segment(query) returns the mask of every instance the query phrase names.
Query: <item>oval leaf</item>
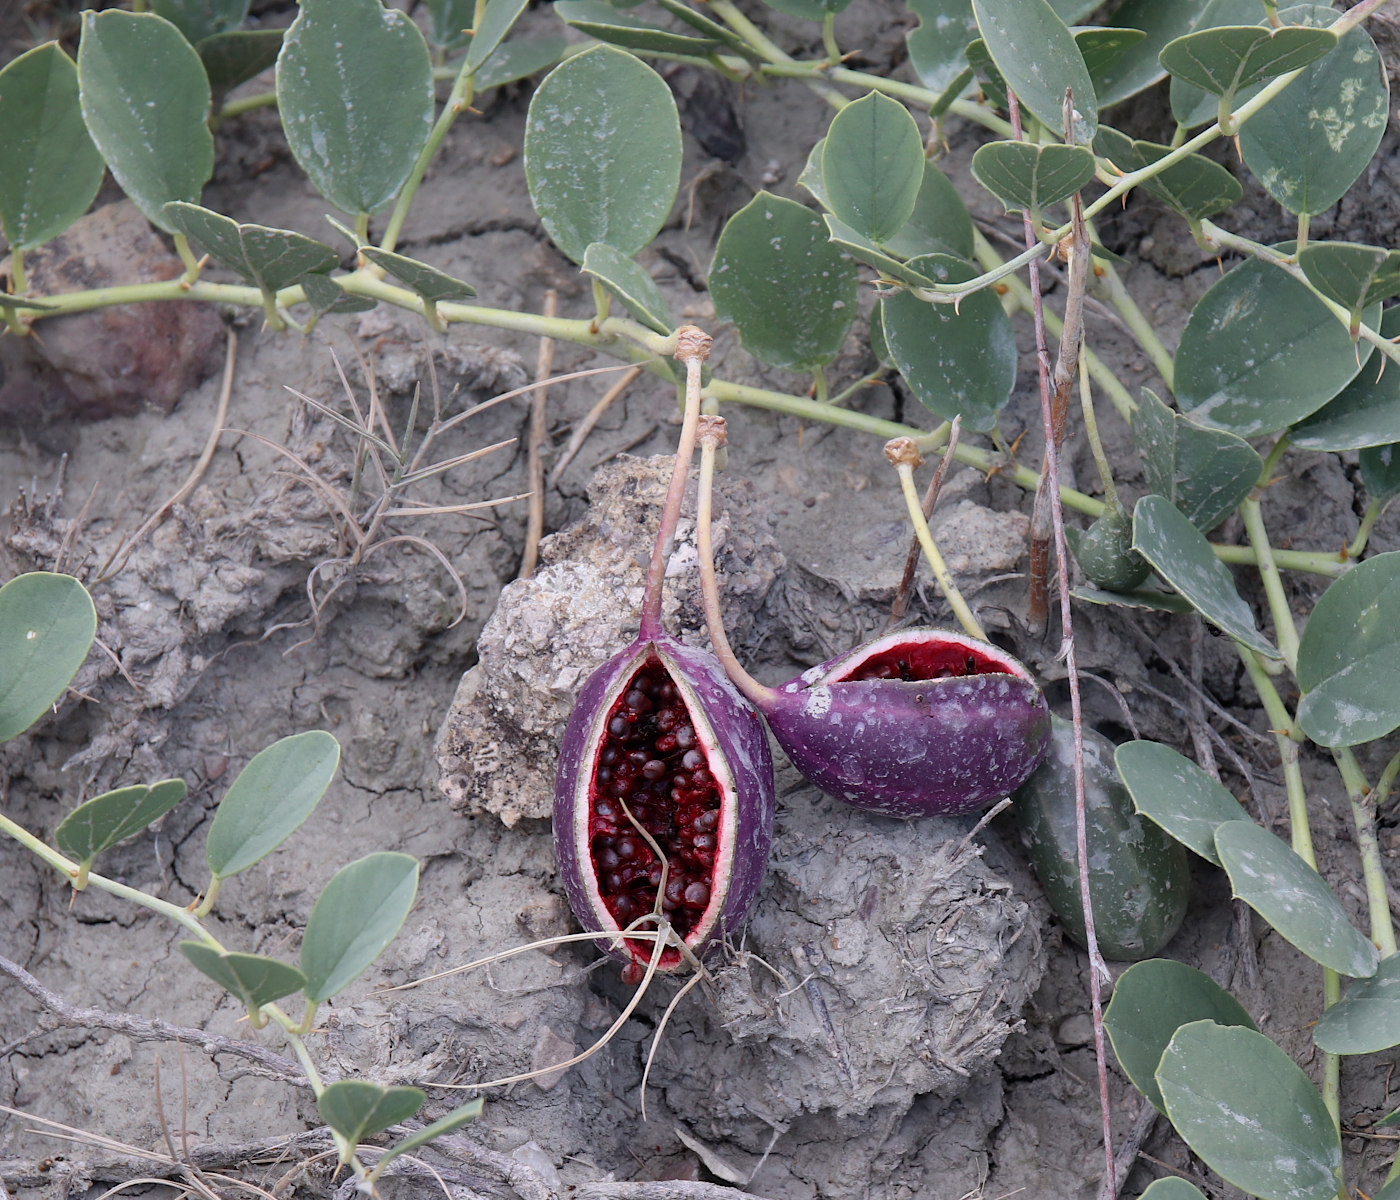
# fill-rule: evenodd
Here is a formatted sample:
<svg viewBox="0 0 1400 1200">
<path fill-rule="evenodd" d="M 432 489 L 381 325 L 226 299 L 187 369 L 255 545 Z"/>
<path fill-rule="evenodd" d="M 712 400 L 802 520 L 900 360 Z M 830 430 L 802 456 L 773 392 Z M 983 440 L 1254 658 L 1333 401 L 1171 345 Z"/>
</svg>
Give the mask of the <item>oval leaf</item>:
<svg viewBox="0 0 1400 1200">
<path fill-rule="evenodd" d="M 409 175 L 432 130 L 434 107 L 432 65 L 428 47 L 420 31 L 404 13 L 386 8 L 377 0 L 301 0 L 298 16 L 286 32 L 277 62 L 275 93 L 290 151 L 322 196 L 346 213 L 373 212 L 391 202 Z"/>
<path fill-rule="evenodd" d="M 1155 1076 L 1161 1057 L 1178 1028 L 1196 1020 L 1210 1020 L 1219 1024 L 1257 1028 L 1248 1014 L 1234 998 L 1200 970 L 1172 960 L 1154 959 L 1134 964 L 1119 977 L 1102 1020 L 1119 1061 L 1132 1083 L 1158 1111 L 1166 1112 Z"/>
<path fill-rule="evenodd" d="M 796 370 L 811 369 L 828 362 L 839 349 L 857 309 L 857 278 L 855 266 L 828 242 L 825 223 L 804 205 L 761 191 L 728 221 L 717 243 L 708 281 L 718 317 L 737 326 L 744 349 L 766 363 Z"/>
<path fill-rule="evenodd" d="M 1317 1089 L 1290 1057 L 1267 1037 L 1243 1026 L 1223 1026 L 1207 1020 L 1190 1023 L 1178 1030 L 1163 1056 L 1156 1075 L 1169 1117 L 1189 1147 L 1221 1177 L 1250 1194 L 1269 1200 L 1334 1200 L 1341 1192 L 1341 1148 L 1338 1133 Z"/>
<path fill-rule="evenodd" d="M 13 738 L 37 721 L 62 695 L 86 657 L 96 634 L 96 615 L 92 600 L 83 585 L 70 575 L 36 572 L 18 576 L 0 588 L 0 742 Z"/>
<path fill-rule="evenodd" d="M 170 779 L 149 786 L 137 785 L 108 792 L 80 805 L 61 821 L 54 833 L 55 843 L 62 852 L 82 864 L 89 864 L 102 851 L 139 832 L 170 810 L 185 797 L 187 788 L 183 780 Z"/>
<path fill-rule="evenodd" d="M 544 79 L 531 99 L 524 142 L 525 171 L 531 198 L 548 235 L 567 257 L 580 264 L 590 243 L 604 242 L 630 257 L 646 246 L 659 231 L 674 202 L 679 187 L 682 147 L 677 110 L 669 88 L 654 71 L 631 55 L 608 46 L 600 46 L 567 59 Z"/>
<path fill-rule="evenodd" d="M 905 225 L 897 234 L 883 242 L 884 249 L 902 258 L 910 258 L 925 254 L 942 253 L 968 259 L 973 257 L 975 246 L 974 229 L 970 215 L 954 185 L 938 167 L 926 162 L 923 171 L 923 178 L 913 212 Z"/>
<path fill-rule="evenodd" d="M 132 14 L 111 10 L 99 14 L 89 11 L 82 14 L 82 33 L 77 62 L 82 113 L 89 133 L 121 187 L 152 224 L 173 233 L 162 214 L 163 205 L 176 200 L 196 202 L 213 169 L 213 141 L 207 125 L 211 103 L 208 80 L 198 54 L 171 23 L 153 14 Z"/>
<path fill-rule="evenodd" d="M 416 259 L 370 246 L 363 246 L 360 251 L 367 260 L 380 267 L 417 294 L 429 305 L 441 301 L 471 298 L 477 294 L 475 288 L 471 285 Z"/>
<path fill-rule="evenodd" d="M 714 51 L 719 44 L 716 39 L 691 33 L 678 33 L 639 19 L 628 13 L 620 12 L 605 0 L 559 0 L 553 7 L 560 19 L 590 36 L 615 46 L 653 53 L 704 56 Z"/>
<path fill-rule="evenodd" d="M 397 933 L 412 906 L 417 892 L 418 862 L 410 855 L 378 851 L 342 868 L 331 878 L 312 910 L 302 942 L 301 965 L 307 980 L 304 991 L 312 1002 L 319 1003 L 343 989 L 375 960 Z"/>
<path fill-rule="evenodd" d="M 178 202 L 166 206 L 162 212 L 170 224 L 203 247 L 219 262 L 268 293 L 275 293 L 310 274 L 327 272 L 339 264 L 339 256 L 331 247 L 296 232 L 252 224 L 241 224 L 201 206 Z"/>
<path fill-rule="evenodd" d="M 382 1170 L 383 1166 L 394 1158 L 428 1143 L 453 1131 L 480 1117 L 484 1104 L 484 1098 L 478 1097 L 397 1143 L 383 1154 L 376 1162 L 376 1170 Z"/>
<path fill-rule="evenodd" d="M 1149 494 L 1138 501 L 1134 510 L 1133 545 L 1172 586 L 1207 620 L 1244 645 L 1268 657 L 1279 658 L 1279 653 L 1256 628 L 1250 608 L 1240 597 L 1228 568 L 1218 560 L 1204 536 L 1181 512 L 1164 497 Z"/>
<path fill-rule="evenodd" d="M 911 65 L 923 86 L 933 92 L 941 94 L 956 80 L 966 67 L 965 49 L 969 41 L 978 36 L 976 23 L 967 0 L 909 0 L 908 8 L 919 20 L 920 24 L 905 35 Z"/>
<path fill-rule="evenodd" d="M 1371 347 L 1357 348 L 1326 304 L 1280 267 L 1253 259 L 1236 267 L 1212 286 L 1195 306 L 1185 328 L 1176 357 L 1175 388 L 1180 406 L 1197 420 L 1247 437 L 1280 431 L 1323 406 L 1355 378 Z M 1379 319 L 1378 308 L 1367 320 Z"/>
<path fill-rule="evenodd" d="M 1166 75 L 1158 59 L 1161 49 L 1170 41 L 1191 31 L 1200 20 L 1208 6 L 1208 0 L 1177 0 L 1165 5 L 1158 0 L 1127 0 L 1109 18 L 1110 24 L 1144 31 L 1144 40 L 1130 47 L 1117 59 L 1102 69 L 1093 79 L 1100 106 L 1106 108 L 1154 84 Z"/>
<path fill-rule="evenodd" d="M 237 28 L 247 16 L 250 0 L 150 0 L 151 10 L 174 24 L 192 45 L 213 35 Z"/>
<path fill-rule="evenodd" d="M 1314 961 L 1349 976 L 1363 978 L 1374 974 L 1379 959 L 1375 947 L 1351 924 L 1335 895 L 1314 869 L 1277 836 L 1250 821 L 1231 821 L 1218 826 L 1215 835 L 1216 850 L 1229 876 L 1234 895 L 1259 913 L 1285 940 Z"/>
<path fill-rule="evenodd" d="M 630 258 L 606 243 L 594 243 L 587 248 L 582 265 L 584 272 L 597 279 L 622 301 L 639 322 L 657 332 L 667 336 L 677 326 L 664 298 L 649 274 Z"/>
<path fill-rule="evenodd" d="M 1080 145 L 1091 145 L 1098 127 L 1097 103 L 1086 65 L 1065 23 L 1046 0 L 973 0 L 973 10 L 983 40 L 996 66 L 1022 104 L 1057 138 L 1064 134 L 1063 104 L 1067 88 L 1072 90 L 1077 117 L 1072 141 Z"/>
<path fill-rule="evenodd" d="M 946 420 L 961 415 L 965 427 L 982 432 L 990 430 L 1014 388 L 1018 358 L 1012 328 L 994 292 L 989 289 L 964 298 L 959 305 L 925 303 L 906 291 L 886 296 L 880 302 L 880 317 L 887 347 L 902 376 L 921 403 Z M 974 278 L 977 272 L 973 265 L 947 255 L 927 255 L 910 260 L 909 266 L 941 283 L 955 283 Z"/>
<path fill-rule="evenodd" d="M 76 67 L 54 41 L 20 55 L 0 70 L 0 230 L 12 247 L 24 250 L 35 248 L 68 228 L 90 206 L 100 187 L 105 166 L 82 121 Z"/>
<path fill-rule="evenodd" d="M 426 1093 L 416 1087 L 404 1086 L 387 1087 L 364 1080 L 341 1080 L 326 1087 L 317 1100 L 317 1107 L 327 1124 L 353 1147 L 366 1138 L 412 1117 L 426 1100 Z"/>
<path fill-rule="evenodd" d="M 1192 1184 L 1183 1179 L 1169 1176 L 1154 1180 L 1141 1195 L 1140 1200 L 1206 1200 L 1204 1194 Z"/>
<path fill-rule="evenodd" d="M 1364 449 L 1357 455 L 1363 483 L 1373 501 L 1382 502 L 1400 493 L 1400 443 Z"/>
<path fill-rule="evenodd" d="M 217 808 L 207 839 L 206 859 L 215 878 L 232 876 L 259 861 L 278 846 L 308 818 L 333 778 L 341 749 L 333 736 L 323 731 L 310 731 L 279 740 L 256 755 L 240 773 Z"/>
<path fill-rule="evenodd" d="M 1234 510 L 1256 484 L 1262 471 L 1262 458 L 1243 439 L 1223 431 L 1202 428 L 1192 420 L 1170 409 L 1146 388 L 1132 420 L 1133 436 L 1144 461 L 1144 470 L 1149 490 L 1170 500 L 1200 530 L 1207 533 Z"/>
<path fill-rule="evenodd" d="M 1349 746 L 1381 737 L 1400 726 L 1400 690 L 1395 686 L 1400 674 L 1400 579 L 1400 552 L 1389 552 L 1363 562 L 1329 585 L 1315 606 L 1300 641 L 1296 675 L 1303 694 L 1297 713 L 1299 724 L 1312 740 L 1329 747 Z"/>
<path fill-rule="evenodd" d="M 235 30 L 210 36 L 197 44 L 196 49 L 205 68 L 211 88 L 216 95 L 221 95 L 273 67 L 281 48 L 284 29 L 259 29 L 255 30 Z"/>
<path fill-rule="evenodd" d="M 1287 27 L 1275 29 L 1265 25 L 1219 27 L 1198 31 L 1176 39 L 1163 48 L 1159 60 L 1168 73 L 1216 96 L 1232 97 L 1242 88 L 1256 82 L 1299 69 L 1324 56 L 1337 45 L 1336 35 L 1325 29 Z"/>
<path fill-rule="evenodd" d="M 525 8 L 529 0 L 486 0 L 484 12 L 474 31 L 466 56 L 466 65 L 473 72 L 478 70 L 503 41 Z"/>
<path fill-rule="evenodd" d="M 1303 449 L 1337 451 L 1383 447 L 1400 441 L 1400 375 L 1384 357 L 1376 356 L 1337 397 L 1293 427 L 1289 440 Z M 1400 336 L 1400 305 L 1383 312 L 1379 329 L 1383 337 L 1394 338 Z M 1363 480 L 1366 475 L 1366 459 L 1362 459 Z M 1367 484 L 1373 496 L 1379 493 Z"/>
<path fill-rule="evenodd" d="M 1247 814 L 1227 789 L 1192 761 L 1165 745 L 1139 739 L 1119 746 L 1115 754 L 1116 765 L 1138 811 L 1159 825 L 1178 841 L 1217 866 L 1221 865 L 1214 843 L 1214 831 L 1223 822 L 1249 819 Z"/>
<path fill-rule="evenodd" d="M 260 956 L 235 953 L 221 953 L 202 942 L 187 940 L 179 943 L 180 950 L 196 968 L 235 996 L 255 1019 L 261 1007 L 300 990 L 304 983 L 302 972 L 289 965 L 273 959 Z"/>
<path fill-rule="evenodd" d="M 1172 114 L 1183 127 L 1190 128 L 1216 119 L 1220 110 L 1219 97 L 1189 83 L 1180 77 L 1171 77 L 1169 99 Z M 1204 30 L 1233 26 L 1263 26 L 1261 7 L 1258 0 L 1210 0 L 1202 14 L 1193 24 L 1194 29 Z M 1237 108 L 1258 91 L 1262 84 L 1255 84 L 1240 90 L 1234 97 L 1233 107 Z"/>
<path fill-rule="evenodd" d="M 978 182 L 997 197 L 1008 211 L 1038 212 L 1041 207 L 1056 203 L 1078 191 L 1094 178 L 1096 167 L 1094 154 L 1084 146 L 1036 145 L 1024 142 L 1000 141 L 982 145 L 973 156 L 972 171 Z"/>
<path fill-rule="evenodd" d="M 1239 137 L 1244 162 L 1272 196 L 1292 214 L 1318 214 L 1336 203 L 1372 161 L 1386 127 L 1389 104 L 1389 82 L 1373 40 L 1359 25 L 1343 35 L 1335 51 L 1307 68 L 1283 93 L 1241 127 Z M 1305 5 L 1280 11 L 1280 18 L 1286 22 L 1327 25 L 1338 15 L 1327 5 Z"/>
<path fill-rule="evenodd" d="M 1344 998 L 1324 1011 L 1313 1029 L 1314 1043 L 1325 1052 L 1339 1054 L 1361 1054 L 1378 1052 L 1400 1044 L 1400 955 L 1393 954 L 1382 960 L 1373 976 L 1355 981 L 1348 989 Z"/>
<path fill-rule="evenodd" d="M 832 121 L 822 150 L 822 177 L 828 207 L 838 219 L 877 243 L 897 233 L 911 217 L 923 181 L 925 160 L 922 139 L 917 124 L 901 103 L 874 92 L 845 106 Z"/>
</svg>

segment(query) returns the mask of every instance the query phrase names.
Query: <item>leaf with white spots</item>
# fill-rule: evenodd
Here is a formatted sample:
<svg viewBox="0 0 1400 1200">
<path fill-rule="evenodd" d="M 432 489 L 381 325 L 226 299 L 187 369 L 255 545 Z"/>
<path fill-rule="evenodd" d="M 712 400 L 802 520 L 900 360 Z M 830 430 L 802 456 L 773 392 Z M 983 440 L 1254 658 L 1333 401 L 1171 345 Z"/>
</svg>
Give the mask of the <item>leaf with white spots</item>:
<svg viewBox="0 0 1400 1200">
<path fill-rule="evenodd" d="M 1363 479 L 1373 497 L 1383 490 L 1373 486 L 1368 476 L 1368 461 L 1371 468 L 1377 465 L 1376 458 L 1363 453 L 1368 448 L 1384 448 L 1400 442 L 1400 374 L 1386 358 L 1378 357 L 1370 362 L 1337 397 L 1293 427 L 1290 437 L 1294 445 L 1311 450 L 1362 450 L 1361 466 Z M 1400 337 L 1400 305 L 1384 310 L 1378 331 L 1387 338 Z"/>
<path fill-rule="evenodd" d="M 1298 722 L 1310 738 L 1325 746 L 1349 746 L 1381 737 L 1400 726 L 1400 631 L 1400 551 L 1375 556 L 1353 568 L 1330 585 L 1314 607 L 1299 645 L 1297 679 L 1303 694 L 1298 710 Z"/>
<path fill-rule="evenodd" d="M 863 236 L 877 243 L 895 235 L 912 216 L 924 176 L 923 140 L 915 120 L 901 103 L 874 92 L 844 107 L 832 121 L 823 145 L 821 168 L 827 204 L 835 216 Z"/>
<path fill-rule="evenodd" d="M 827 229 L 821 217 L 801 204 L 761 191 L 727 222 L 718 242 L 708 278 L 717 316 L 736 325 L 744 348 L 764 362 L 796 370 L 816 368 L 831 360 L 840 348 L 857 308 L 857 277 L 855 265 L 828 240 Z"/>
<path fill-rule="evenodd" d="M 629 53 L 604 44 L 569 58 L 542 80 L 529 105 L 524 143 L 525 173 L 532 201 L 551 240 L 570 260 L 581 264 L 590 244 L 602 241 L 630 258 L 644 248 L 658 233 L 674 203 L 679 188 L 682 148 L 678 114 L 670 89 L 655 71 Z"/>
<path fill-rule="evenodd" d="M 95 636 L 97 619 L 92 599 L 81 583 L 71 576 L 45 572 L 34 572 L 15 577 L 0 588 L 0 743 L 16 736 L 40 718 L 61 695 L 85 659 Z"/>
<path fill-rule="evenodd" d="M 1180 408 L 1195 420 L 1247 437 L 1280 431 L 1319 409 L 1347 386 L 1371 354 L 1370 344 L 1356 345 L 1325 303 L 1280 267 L 1253 258 L 1227 273 L 1198 301 L 1184 330 L 1176 357 L 1175 388 Z M 1379 304 L 1364 313 L 1369 324 L 1379 319 Z"/>
<path fill-rule="evenodd" d="M 1260 1200 L 1335 1200 L 1342 1193 L 1342 1155 L 1339 1135 L 1318 1090 L 1300 1067 L 1268 1037 L 1249 1028 L 1201 1019 L 1178 1028 L 1164 1054 L 1156 1075 L 1169 1118 L 1192 1151 L 1225 1180 Z"/>
<path fill-rule="evenodd" d="M 1337 1054 L 1358 1054 L 1375 1053 L 1400 1044 L 1400 955 L 1393 954 L 1383 960 L 1373 976 L 1352 983 L 1342 1000 L 1325 1010 L 1313 1030 L 1314 1041 L 1321 1050 Z"/>
<path fill-rule="evenodd" d="M 1242 644 L 1269 658 L 1279 658 L 1279 653 L 1256 628 L 1253 614 L 1238 592 L 1228 568 L 1218 560 L 1205 536 L 1166 497 L 1150 495 L 1140 498 L 1134 509 L 1133 546 L 1202 616 Z"/>
<path fill-rule="evenodd" d="M 277 61 L 276 93 L 283 126 L 292 155 L 324 198 L 346 213 L 374 212 L 392 201 L 406 180 L 432 129 L 434 104 L 431 56 L 421 32 L 404 13 L 386 8 L 377 0 L 302 0 L 297 17 L 286 33 Z"/>
<path fill-rule="evenodd" d="M 1386 128 L 1389 105 L 1389 81 L 1375 45 L 1363 27 L 1350 29 L 1330 54 L 1309 66 L 1282 94 L 1242 126 L 1239 137 L 1244 162 L 1274 199 L 1292 214 L 1318 214 L 1335 204 L 1372 161 Z M 1307 4 L 1280 11 L 1283 22 L 1316 26 L 1330 24 L 1338 15 L 1330 6 Z"/>
<path fill-rule="evenodd" d="M 1081 145 L 1091 144 L 1098 126 L 1098 104 L 1085 62 L 1065 22 L 1047 0 L 973 0 L 973 9 L 981 35 L 994 63 L 1021 103 L 1059 139 L 1064 133 L 1063 105 L 1067 88 L 1072 91 L 1076 116 L 1073 141 Z"/>
<path fill-rule="evenodd" d="M 1241 820 L 1222 823 L 1215 831 L 1215 848 L 1230 879 L 1233 894 L 1260 914 L 1280 936 L 1315 962 L 1352 977 L 1363 978 L 1374 974 L 1379 960 L 1375 946 L 1351 924 L 1340 902 L 1319 874 L 1281 839 L 1252 821 Z"/>
<path fill-rule="evenodd" d="M 1220 862 L 1214 843 L 1214 830 L 1224 822 L 1248 819 L 1247 814 L 1225 788 L 1196 764 L 1166 745 L 1146 740 L 1137 740 L 1120 745 L 1115 752 L 1115 763 L 1138 811 L 1160 826 L 1189 849 L 1218 866 Z"/>
</svg>

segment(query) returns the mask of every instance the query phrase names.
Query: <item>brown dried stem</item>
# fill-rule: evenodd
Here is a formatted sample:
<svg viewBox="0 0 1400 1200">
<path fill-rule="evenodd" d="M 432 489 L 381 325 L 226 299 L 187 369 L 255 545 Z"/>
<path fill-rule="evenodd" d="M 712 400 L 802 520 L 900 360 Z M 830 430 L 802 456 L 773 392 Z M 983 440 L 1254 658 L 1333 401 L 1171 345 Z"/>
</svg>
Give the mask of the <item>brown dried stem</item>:
<svg viewBox="0 0 1400 1200">
<path fill-rule="evenodd" d="M 550 336 L 541 337 L 537 360 L 536 381 L 540 386 L 533 392 L 527 447 L 527 477 L 530 489 L 525 545 L 518 577 L 527 579 L 537 566 L 539 543 L 543 533 L 545 484 L 543 462 L 543 445 L 547 436 L 547 383 L 552 373 L 555 342 Z M 551 288 L 544 295 L 543 316 L 551 321 L 557 312 L 557 293 Z"/>
</svg>

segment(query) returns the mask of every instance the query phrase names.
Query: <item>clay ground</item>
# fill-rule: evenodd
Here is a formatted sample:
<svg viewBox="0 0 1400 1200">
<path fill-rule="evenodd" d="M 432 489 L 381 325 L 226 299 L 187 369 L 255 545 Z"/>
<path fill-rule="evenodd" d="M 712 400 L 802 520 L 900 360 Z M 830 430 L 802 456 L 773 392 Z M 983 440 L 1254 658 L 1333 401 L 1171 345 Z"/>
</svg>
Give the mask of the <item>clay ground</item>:
<svg viewBox="0 0 1400 1200">
<path fill-rule="evenodd" d="M 339 866 L 375 849 L 403 850 L 422 862 L 421 896 L 398 939 L 366 977 L 325 1008 L 310 1047 L 327 1074 L 428 1085 L 432 1117 L 466 1098 L 446 1089 L 558 1063 L 596 1040 L 628 1001 L 615 967 L 568 946 L 400 993 L 375 991 L 572 927 L 555 875 L 542 750 L 561 692 L 551 668 L 618 647 L 660 469 L 618 457 L 668 454 L 676 433 L 674 395 L 645 377 L 616 402 L 544 498 L 547 542 L 539 583 L 516 587 L 480 649 L 491 687 L 538 689 L 535 737 L 482 736 L 477 791 L 439 766 L 438 736 L 502 588 L 516 577 L 526 534 L 523 501 L 413 524 L 449 561 L 463 588 L 427 553 L 402 543 L 376 554 L 311 617 L 306 579 L 324 600 L 344 550 L 337 515 L 275 443 L 345 493 L 355 446 L 286 390 L 343 405 L 333 353 L 363 399 L 369 361 L 397 429 L 432 356 L 448 412 L 521 384 L 534 373 L 537 341 L 464 324 L 438 337 L 404 314 L 327 318 L 310 338 L 262 330 L 260 315 L 226 314 L 239 335 L 228 427 L 198 486 L 95 592 L 111 657 L 96 651 L 58 714 L 0 750 L 4 811 L 45 837 L 75 803 L 120 784 L 179 775 L 191 786 L 187 802 L 102 860 L 105 874 L 185 904 L 204 886 L 203 837 L 221 793 L 252 754 L 286 733 L 327 728 L 343 745 L 342 770 L 314 816 L 281 850 L 224 888 L 210 926 L 230 948 L 291 957 L 318 890 Z M 642 1110 L 641 1069 L 675 984 L 658 985 L 606 1049 L 566 1074 L 489 1090 L 484 1114 L 436 1164 L 453 1196 L 708 1196 L 725 1183 L 774 1200 L 1094 1196 L 1102 1170 L 1085 955 L 1061 940 L 1004 817 L 968 841 L 972 818 L 914 823 L 872 817 L 823 799 L 782 771 L 774 862 L 748 939 L 719 960 L 715 985 L 682 998 L 655 1058 Z M 81 1197 L 166 1168 L 136 1155 L 186 1145 L 198 1161 L 287 1195 L 328 1196 L 340 1186 L 313 1135 L 321 1121 L 295 1067 L 103 1027 L 103 1017 L 64 1025 L 8 977 L 0 983 L 0 1101 L 28 1115 L 0 1116 L 0 1170 L 22 1196 Z M 763 679 L 781 681 L 879 629 L 904 554 L 905 524 L 878 440 L 734 407 L 726 490 L 743 647 Z M 0 427 L 0 494 L 12 507 L 0 569 L 63 568 L 89 577 L 189 476 L 214 423 L 224 333 L 204 364 L 211 375 L 173 407 L 92 421 L 26 419 Z M 93 889 L 77 896 L 16 844 L 0 846 L 0 950 L 67 1004 L 181 1025 L 288 1054 L 273 1030 L 250 1031 L 232 1001 L 187 965 L 172 926 Z M 1263 717 L 1229 647 L 1184 620 L 1084 607 L 1075 618 L 1089 719 L 1114 738 L 1132 736 L 1115 686 L 1141 733 L 1191 752 L 1192 732 L 1215 746 L 1227 783 L 1277 829 L 1286 809 Z M 806 383 L 756 364 L 717 323 L 701 282 L 719 226 L 762 185 L 788 195 L 831 113 L 799 83 L 707 92 L 685 71 L 672 73 L 688 134 L 682 203 L 644 262 L 678 314 L 716 332 L 715 367 L 729 379 L 792 390 Z M 528 91 L 514 87 L 453 128 L 416 204 L 400 248 L 475 284 L 485 305 L 538 312 L 552 289 L 564 316 L 591 312 L 589 288 L 543 237 L 527 196 L 519 151 Z M 1260 923 L 1235 918 L 1223 877 L 1202 866 L 1185 926 L 1165 952 L 1210 971 L 1306 1067 L 1320 974 Z M 1029 500 L 1005 479 L 960 471 L 951 480 L 941 536 L 966 552 L 955 566 L 998 634 L 1042 674 L 1054 705 L 1068 712 L 1055 639 L 1026 636 L 1020 531 Z M 324 207 L 287 156 L 269 109 L 227 124 L 205 204 L 240 218 L 325 236 Z M 1217 268 L 1150 198 L 1137 197 L 1099 231 L 1128 261 L 1123 278 L 1170 348 Z M 1278 543 L 1329 549 L 1352 537 L 1362 505 L 1354 461 L 1292 452 L 1265 510 Z M 435 458 L 511 441 L 416 493 L 427 504 L 482 502 L 527 492 L 528 398 L 495 406 L 441 439 Z M 1123 1195 L 1174 1169 L 1219 1196 L 1238 1195 L 1193 1161 L 1164 1121 L 1139 1121 L 1141 1100 L 1112 1067 L 1116 1133 L 1131 1165 Z M 1320 757 L 1307 764 L 1322 869 L 1361 920 L 1360 877 L 1337 775 Z M 1394 228 L 1395 127 L 1374 167 L 1313 235 L 1384 240 Z M 858 0 L 836 25 L 869 69 L 902 71 L 903 8 Z M 1342 1118 L 1355 1131 L 1395 1108 L 1392 1054 L 1345 1061 Z M 1001 427 L 1027 463 L 1039 461 L 1030 322 L 1017 319 L 1022 375 Z M 1020 236 L 966 172 L 980 132 L 952 122 L 944 165 L 990 236 Z M 579 569 L 615 588 L 591 617 L 532 619 L 530 605 Z M 557 384 L 548 394 L 547 468 L 609 379 Z M 1104 309 L 1089 314 L 1090 343 L 1130 385 L 1162 386 Z M 1348 1135 L 1349 1178 L 1371 1192 L 1383 1177 L 1390 1143 Z M 932 423 L 902 388 L 876 385 L 853 403 L 884 418 Z M 1130 496 L 1143 483 L 1125 426 L 1101 412 L 1111 456 Z M 1231 219 L 1252 235 L 1286 231 L 1279 213 L 1255 192 Z M 832 373 L 834 389 L 874 366 L 860 324 Z M 1160 133 L 1164 92 L 1153 91 L 1119 122 L 1143 137 Z M 814 50 L 814 27 L 771 15 L 777 38 L 794 52 Z M 669 615 L 694 632 L 698 613 L 682 571 Z M 1400 548 L 1400 519 L 1384 517 L 1370 539 L 1374 551 Z M 439 1185 L 423 1175 L 386 1182 L 392 1195 L 430 1195 Z M 560 343 L 555 373 L 606 362 Z M 1089 488 L 1093 470 L 1078 438 L 1066 474 Z M 71 1143 L 38 1118 L 114 1141 Z M 917 602 L 931 621 L 948 617 L 928 584 Z M 1290 578 L 1306 611 L 1323 581 Z M 1388 819 L 1381 844 L 1393 857 L 1400 839 Z"/>
</svg>

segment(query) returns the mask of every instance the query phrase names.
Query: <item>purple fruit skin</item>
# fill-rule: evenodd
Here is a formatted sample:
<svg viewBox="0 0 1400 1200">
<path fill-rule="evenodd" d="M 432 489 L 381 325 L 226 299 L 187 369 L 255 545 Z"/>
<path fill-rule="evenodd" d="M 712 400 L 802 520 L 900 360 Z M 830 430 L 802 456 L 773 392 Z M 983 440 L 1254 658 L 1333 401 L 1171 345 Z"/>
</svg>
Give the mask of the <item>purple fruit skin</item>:
<svg viewBox="0 0 1400 1200">
<path fill-rule="evenodd" d="M 1011 792 L 1025 780 L 1045 756 L 1051 739 L 1048 707 L 1034 682 L 1010 674 L 989 673 L 933 680 L 852 680 L 814 686 L 801 676 L 778 689 L 776 703 L 764 713 L 772 733 L 796 768 L 822 791 L 857 807 L 897 817 L 952 815 L 980 810 Z M 819 679 L 828 672 L 822 668 L 807 675 Z"/>
<path fill-rule="evenodd" d="M 687 704 L 693 711 L 698 704 L 715 737 L 718 750 L 732 774 L 737 801 L 735 849 L 726 897 L 710 935 L 690 948 L 701 956 L 743 925 L 757 897 L 771 848 L 775 805 L 775 786 L 771 753 L 761 720 L 712 655 L 686 646 L 664 634 L 638 640 L 598 668 L 585 683 L 564 730 L 556 782 L 553 822 L 557 863 L 571 909 L 586 931 L 616 930 L 617 922 L 606 910 L 596 911 L 584 880 L 590 847 L 578 844 L 573 828 L 578 803 L 587 803 L 588 781 L 582 774 L 591 765 L 604 719 L 623 685 L 653 652 L 679 684 L 688 685 Z M 598 947 L 628 962 L 637 957 L 600 939 Z M 664 969 L 684 969 L 684 958 Z"/>
</svg>

